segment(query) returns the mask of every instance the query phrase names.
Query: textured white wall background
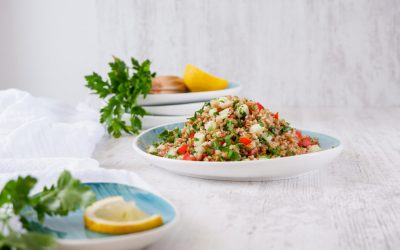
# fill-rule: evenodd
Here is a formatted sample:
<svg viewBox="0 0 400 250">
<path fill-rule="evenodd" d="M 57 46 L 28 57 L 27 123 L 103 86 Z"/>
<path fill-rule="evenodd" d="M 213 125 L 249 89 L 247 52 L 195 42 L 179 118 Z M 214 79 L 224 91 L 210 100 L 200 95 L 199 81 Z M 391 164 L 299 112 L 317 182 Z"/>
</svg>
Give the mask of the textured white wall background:
<svg viewBox="0 0 400 250">
<path fill-rule="evenodd" d="M 264 101 L 267 105 L 282 106 L 400 106 L 400 0 L 369 1 L 365 0 L 341 0 L 275 1 L 255 0 L 251 1 L 225 0 L 212 1 L 146 0 L 125 1 L 121 0 L 92 0 L 82 4 L 77 1 L 48 1 L 40 0 L 35 2 L 36 8 L 21 1 L 18 7 L 13 9 L 13 16 L 25 20 L 27 12 L 34 25 L 30 28 L 28 18 L 23 27 L 30 32 L 26 39 L 12 45 L 17 54 L 21 45 L 28 60 L 22 63 L 24 67 L 19 70 L 14 67 L 12 74 L 3 66 L 0 70 L 0 88 L 15 86 L 63 99 L 78 101 L 88 93 L 83 86 L 83 74 L 91 69 L 105 73 L 112 54 L 126 59 L 130 56 L 152 59 L 155 70 L 160 74 L 182 74 L 185 63 L 193 63 L 206 70 L 244 85 L 244 95 Z M 11 53 L 5 53 L 0 63 L 16 57 Z M 49 61 L 56 58 L 60 53 L 63 60 Z M 13 74 L 25 76 L 13 80 Z M 57 89 L 64 89 L 63 94 L 56 94 Z M 6 40 L 13 39 L 1 32 Z M 41 41 L 48 42 L 48 46 L 40 45 Z M 41 36 L 34 36 L 37 29 Z M 58 25 L 52 25 L 53 18 Z M 33 46 L 29 39 L 34 39 Z"/>
<path fill-rule="evenodd" d="M 66 1 L 48 0 L 29 1 L 21 0 L 0 0 L 0 89 L 13 87 L 29 91 L 35 95 L 48 96 L 66 101 L 70 103 L 76 103 L 83 100 L 89 93 L 83 86 L 84 82 L 83 76 L 95 68 L 97 56 L 96 5 L 94 0 L 87 1 L 73 0 Z"/>
<path fill-rule="evenodd" d="M 97 2 L 98 10 L 97 15 L 99 28 L 100 56 L 99 61 L 105 63 L 112 53 L 119 55 L 132 55 L 151 58 L 160 74 L 176 73 L 181 74 L 186 63 L 193 63 L 212 72 L 244 85 L 244 94 L 262 100 L 271 105 L 300 106 L 326 105 L 330 106 L 343 105 L 360 106 L 383 105 L 400 105 L 400 0 L 368 1 L 361 0 L 311 1 L 235 1 L 229 0 L 209 1 L 178 1 L 174 0 L 158 1 L 115 1 L 103 0 Z"/>
</svg>

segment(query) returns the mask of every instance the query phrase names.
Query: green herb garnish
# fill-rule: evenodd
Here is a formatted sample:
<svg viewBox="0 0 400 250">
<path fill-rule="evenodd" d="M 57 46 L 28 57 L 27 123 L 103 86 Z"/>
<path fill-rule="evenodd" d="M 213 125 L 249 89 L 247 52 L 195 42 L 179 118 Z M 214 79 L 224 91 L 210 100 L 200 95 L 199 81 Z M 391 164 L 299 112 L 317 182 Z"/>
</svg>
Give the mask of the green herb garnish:
<svg viewBox="0 0 400 250">
<path fill-rule="evenodd" d="M 164 130 L 161 134 L 160 132 L 159 137 L 163 142 L 167 142 L 172 143 L 175 141 L 175 135 L 174 131 L 172 131 L 165 129 L 167 130 Z"/>
<path fill-rule="evenodd" d="M 269 130 L 272 134 L 277 135 L 278 133 L 276 132 L 278 132 L 275 126 L 271 126 L 270 125 Z"/>
<path fill-rule="evenodd" d="M 232 141 L 231 142 L 231 137 L 235 135 L 234 134 L 230 134 L 224 137 L 224 141 L 226 145 L 226 147 L 229 147 L 230 146 Z"/>
<path fill-rule="evenodd" d="M 237 161 L 241 159 L 240 154 L 234 150 L 229 149 L 228 152 L 228 154 L 227 155 L 229 160 L 233 161 Z"/>
<path fill-rule="evenodd" d="M 99 74 L 95 73 L 91 75 L 85 76 L 87 82 L 86 86 L 101 98 L 106 100 L 106 106 L 100 110 L 100 122 L 106 125 L 108 133 L 117 138 L 121 136 L 122 132 L 130 134 L 137 134 L 142 127 L 141 118 L 147 113 L 141 106 L 137 105 L 137 99 L 141 94 L 145 98 L 150 91 L 152 86 L 152 79 L 157 74 L 150 71 L 150 61 L 146 60 L 140 64 L 136 59 L 131 58 L 132 68 L 128 67 L 125 62 L 114 56 L 114 61 L 109 63 L 111 70 L 108 74 L 108 79 L 104 81 Z M 129 114 L 129 123 L 122 119 L 124 114 Z"/>
<path fill-rule="evenodd" d="M 213 141 L 211 145 L 211 147 L 215 150 L 219 150 L 221 147 L 220 143 L 217 141 Z"/>
<path fill-rule="evenodd" d="M 280 148 L 278 147 L 274 148 L 270 147 L 267 152 L 272 156 L 280 156 L 279 152 L 280 150 Z"/>
<path fill-rule="evenodd" d="M 47 188 L 46 186 L 39 195 L 30 196 L 31 191 L 37 182 L 36 178 L 29 176 L 23 177 L 19 177 L 15 180 L 8 181 L 0 193 L 0 219 L 2 226 L 2 230 L 0 233 L 0 249 L 9 249 L 26 250 L 30 249 L 41 250 L 51 250 L 56 249 L 56 242 L 52 235 L 33 232 L 30 232 L 30 224 L 26 216 L 29 211 L 29 215 L 36 216 L 39 222 L 43 223 L 45 215 L 52 216 L 66 216 L 69 212 L 77 210 L 79 208 L 83 209 L 95 201 L 95 194 L 91 191 L 90 187 L 81 185 L 80 181 L 73 178 L 68 171 L 65 171 L 59 176 L 57 184 Z M 15 230 L 10 221 L 14 218 L 18 218 L 24 230 Z"/>
<path fill-rule="evenodd" d="M 294 128 L 292 128 L 288 126 L 283 126 L 285 127 L 281 128 L 281 133 L 285 133 L 292 130 Z"/>
<path fill-rule="evenodd" d="M 225 125 L 224 129 L 227 131 L 234 132 L 234 125 L 232 121 L 233 120 L 228 120 Z"/>
</svg>

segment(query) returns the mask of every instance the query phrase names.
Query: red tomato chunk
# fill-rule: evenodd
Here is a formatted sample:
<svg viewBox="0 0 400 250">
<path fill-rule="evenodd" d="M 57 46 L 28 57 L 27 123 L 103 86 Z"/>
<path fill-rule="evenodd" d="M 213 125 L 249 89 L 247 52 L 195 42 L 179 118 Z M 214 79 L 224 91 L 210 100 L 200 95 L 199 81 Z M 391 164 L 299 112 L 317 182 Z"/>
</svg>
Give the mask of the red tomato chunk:
<svg viewBox="0 0 400 250">
<path fill-rule="evenodd" d="M 249 139 L 244 137 L 241 137 L 239 140 L 239 142 L 245 145 L 248 145 L 253 141 Z"/>
</svg>

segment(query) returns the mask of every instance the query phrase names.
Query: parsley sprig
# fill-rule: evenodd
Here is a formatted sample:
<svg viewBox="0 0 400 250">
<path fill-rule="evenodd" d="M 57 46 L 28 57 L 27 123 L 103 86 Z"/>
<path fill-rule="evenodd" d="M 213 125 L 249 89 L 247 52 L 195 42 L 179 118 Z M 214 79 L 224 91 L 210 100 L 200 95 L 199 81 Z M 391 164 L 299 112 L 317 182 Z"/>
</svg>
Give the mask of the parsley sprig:
<svg viewBox="0 0 400 250">
<path fill-rule="evenodd" d="M 43 250 L 56 249 L 56 244 L 54 239 L 51 235 L 34 232 L 30 232 L 30 224 L 26 216 L 36 216 L 39 222 L 43 223 L 45 215 L 52 216 L 56 215 L 61 216 L 66 216 L 70 212 L 79 208 L 83 209 L 95 201 L 95 194 L 91 191 L 90 187 L 81 185 L 80 181 L 73 178 L 68 171 L 65 171 L 59 176 L 57 184 L 47 188 L 46 186 L 39 195 L 30 196 L 31 191 L 37 182 L 36 178 L 29 176 L 23 177 L 19 177 L 15 180 L 8 181 L 0 193 L 0 249 L 9 249 L 26 250 L 30 249 Z M 22 228 L 17 229 L 15 223 L 19 221 Z"/>
<path fill-rule="evenodd" d="M 100 122 L 106 125 L 108 133 L 117 138 L 121 136 L 122 132 L 129 134 L 137 134 L 142 127 L 140 118 L 147 114 L 141 106 L 137 105 L 137 99 L 141 94 L 145 98 L 147 94 L 151 91 L 152 83 L 152 79 L 156 74 L 150 70 L 151 61 L 146 60 L 141 63 L 137 60 L 131 57 L 132 68 L 128 67 L 125 62 L 114 56 L 114 61 L 109 63 L 111 70 L 108 74 L 108 79 L 104 80 L 99 74 L 95 73 L 91 75 L 85 76 L 87 82 L 86 86 L 101 98 L 106 101 L 106 106 L 100 110 Z M 125 113 L 130 115 L 128 124 L 123 118 Z"/>
</svg>

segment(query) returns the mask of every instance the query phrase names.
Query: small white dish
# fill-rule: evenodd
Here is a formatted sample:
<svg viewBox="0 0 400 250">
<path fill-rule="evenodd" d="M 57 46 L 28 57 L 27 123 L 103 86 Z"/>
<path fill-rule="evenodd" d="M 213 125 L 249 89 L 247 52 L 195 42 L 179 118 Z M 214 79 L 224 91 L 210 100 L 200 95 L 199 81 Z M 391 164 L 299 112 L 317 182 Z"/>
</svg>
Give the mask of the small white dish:
<svg viewBox="0 0 400 250">
<path fill-rule="evenodd" d="M 142 96 L 140 96 L 137 101 L 138 105 L 146 106 L 147 105 L 159 105 L 174 104 L 195 102 L 206 101 L 218 97 L 228 95 L 236 95 L 241 91 L 241 86 L 233 83 L 229 83 L 228 87 L 226 89 L 215 91 L 193 92 L 184 93 L 166 94 L 148 94 L 144 100 Z"/>
<path fill-rule="evenodd" d="M 158 141 L 158 135 L 166 129 L 182 128 L 184 123 L 175 123 L 173 124 L 163 125 L 145 131 L 135 138 L 133 145 L 134 150 L 152 164 L 156 166 L 175 173 L 188 176 L 209 179 L 222 180 L 245 181 L 273 180 L 291 178 L 317 169 L 326 165 L 339 155 L 342 150 L 342 144 L 338 139 L 324 134 L 302 130 L 303 134 L 318 138 L 320 143 L 321 151 L 317 152 L 300 155 L 271 159 L 248 161 L 213 162 L 193 161 L 187 161 L 160 157 L 147 153 L 146 150 L 149 146 Z"/>
<path fill-rule="evenodd" d="M 171 105 L 147 106 L 143 106 L 144 109 L 148 112 L 153 115 L 176 116 L 189 116 L 193 115 L 195 111 L 201 109 L 204 104 L 204 102 L 196 102 L 194 103 L 179 104 Z"/>
</svg>

